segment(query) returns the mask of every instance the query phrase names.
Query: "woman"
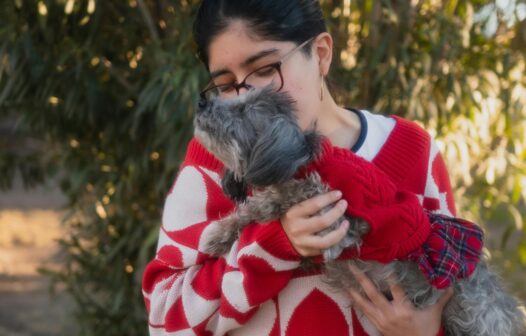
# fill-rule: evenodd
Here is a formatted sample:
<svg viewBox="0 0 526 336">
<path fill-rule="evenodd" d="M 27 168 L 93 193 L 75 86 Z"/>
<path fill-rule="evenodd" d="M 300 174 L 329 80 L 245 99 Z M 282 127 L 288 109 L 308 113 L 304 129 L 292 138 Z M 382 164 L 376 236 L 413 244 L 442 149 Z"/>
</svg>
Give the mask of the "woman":
<svg viewBox="0 0 526 336">
<path fill-rule="evenodd" d="M 424 310 L 418 310 L 406 301 L 402 290 L 393 283 L 391 301 L 380 294 L 363 274 L 355 273 L 365 291 L 366 297 L 351 290 L 347 293 L 337 293 L 323 283 L 319 271 L 305 272 L 298 268 L 301 257 L 318 257 L 321 251 L 337 243 L 345 233 L 345 226 L 324 237 L 315 235 L 347 211 L 346 193 L 336 191 L 318 196 L 294 206 L 281 219 L 266 223 L 254 223 L 246 227 L 228 254 L 219 258 L 211 258 L 202 252 L 207 240 L 207 225 L 231 211 L 234 205 L 223 193 L 219 183 L 223 165 L 194 139 L 190 143 L 176 181 L 166 199 L 156 258 L 148 266 L 144 274 L 143 291 L 149 315 L 150 334 L 199 335 L 343 335 L 441 335 L 440 321 L 442 309 L 452 292 L 447 292 L 437 304 Z M 398 213 L 383 219 L 394 229 L 407 227 L 408 222 L 416 228 L 430 226 L 423 215 L 423 208 L 453 215 L 455 211 L 447 170 L 435 144 L 425 132 L 412 123 L 401 119 L 375 115 L 367 111 L 349 110 L 336 105 L 324 82 L 332 61 L 333 41 L 326 29 L 318 0 L 204 0 L 200 8 L 194 26 L 194 35 L 200 57 L 213 79 L 203 92 L 205 98 L 242 94 L 249 88 L 271 85 L 277 90 L 287 91 L 297 101 L 298 123 L 303 130 L 315 124 L 319 132 L 328 138 L 334 146 L 348 149 L 371 162 L 371 174 L 378 170 L 387 175 L 398 189 L 412 192 L 417 200 L 417 207 L 404 206 L 415 216 L 402 216 Z M 320 208 L 335 203 L 336 207 L 323 215 L 316 215 Z M 382 260 L 373 248 L 367 256 L 374 260 Z M 379 244 L 377 239 L 371 239 L 371 245 Z"/>
</svg>

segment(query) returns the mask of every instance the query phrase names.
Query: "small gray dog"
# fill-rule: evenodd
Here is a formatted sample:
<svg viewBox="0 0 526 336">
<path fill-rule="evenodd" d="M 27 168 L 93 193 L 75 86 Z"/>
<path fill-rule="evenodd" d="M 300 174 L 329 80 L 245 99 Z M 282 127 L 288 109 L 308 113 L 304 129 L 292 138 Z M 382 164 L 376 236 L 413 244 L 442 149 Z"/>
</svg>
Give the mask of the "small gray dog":
<svg viewBox="0 0 526 336">
<path fill-rule="evenodd" d="M 207 247 L 207 253 L 217 256 L 227 254 L 243 227 L 252 222 L 264 222 L 279 218 L 293 205 L 329 190 L 317 173 L 311 173 L 303 179 L 294 179 L 297 170 L 316 158 L 320 150 L 320 137 L 314 130 L 302 131 L 297 124 L 294 103 L 289 95 L 265 88 L 252 90 L 233 99 L 223 99 L 201 100 L 194 121 L 195 135 L 206 148 L 224 163 L 226 169 L 221 183 L 225 193 L 237 202 L 236 209 L 226 217 L 217 222 L 214 234 Z M 481 260 L 472 275 L 455 283 L 453 296 L 445 307 L 443 314 L 444 327 L 448 335 L 496 336 L 521 335 L 524 327 L 524 317 L 519 307 L 519 302 L 504 291 L 497 276 L 490 271 L 485 262 Z M 319 234 L 324 235 L 340 226 L 346 217 L 350 223 L 348 233 L 340 243 L 323 252 L 325 261 L 324 279 L 336 289 L 354 288 L 362 292 L 361 287 L 347 267 L 352 263 L 369 277 L 381 291 L 389 295 L 389 278 L 394 275 L 416 307 L 424 307 L 436 303 L 442 292 L 430 285 L 415 263 L 410 261 L 396 261 L 386 264 L 362 260 L 336 261 L 343 249 L 349 247 L 359 248 L 362 242 L 361 237 L 369 231 L 369 225 L 361 219 L 344 216 Z M 321 210 L 320 214 L 330 210 L 330 206 Z M 249 186 L 253 195 L 246 196 Z"/>
</svg>

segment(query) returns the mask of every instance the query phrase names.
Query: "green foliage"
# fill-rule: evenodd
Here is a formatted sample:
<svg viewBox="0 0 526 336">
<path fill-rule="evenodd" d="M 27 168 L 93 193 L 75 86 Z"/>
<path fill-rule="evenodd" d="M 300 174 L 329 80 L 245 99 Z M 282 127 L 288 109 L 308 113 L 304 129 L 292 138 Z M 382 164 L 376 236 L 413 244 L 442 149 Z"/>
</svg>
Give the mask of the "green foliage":
<svg viewBox="0 0 526 336">
<path fill-rule="evenodd" d="M 59 284 L 63 284 L 78 303 L 76 315 L 84 335 L 141 335 L 146 333 L 146 317 L 140 289 L 141 272 L 154 253 L 164 197 L 170 188 L 192 132 L 191 123 L 198 90 L 206 81 L 206 73 L 195 57 L 191 37 L 191 28 L 198 1 L 135 0 L 121 1 L 81 0 L 3 0 L 0 12 L 0 125 L 16 125 L 16 132 L 0 133 L 0 188 L 9 188 L 15 170 L 21 171 L 28 187 L 58 173 L 68 201 L 65 222 L 69 235 L 61 240 L 64 262 L 64 269 L 45 271 Z M 517 10 L 512 13 L 519 19 L 513 23 L 505 10 L 485 1 L 419 1 L 327 0 L 322 3 L 335 44 L 332 79 L 340 88 L 336 97 L 340 103 L 419 120 L 437 138 L 448 163 L 461 215 L 484 224 L 488 232 L 490 252 L 508 274 L 517 273 L 526 263 L 526 240 L 523 222 L 526 208 L 526 79 L 525 75 L 526 21 Z M 488 29 L 493 19 L 499 23 L 495 32 Z"/>
<path fill-rule="evenodd" d="M 161 213 L 162 201 L 172 183 L 187 142 L 191 136 L 192 113 L 198 87 L 204 80 L 205 73 L 194 56 L 191 45 L 191 21 L 197 6 L 188 2 L 174 3 L 147 1 L 89 1 L 3 1 L 0 36 L 0 103 L 2 120 L 16 118 L 17 139 L 26 139 L 27 134 L 45 144 L 37 148 L 13 146 L 8 152 L 0 151 L 2 172 L 9 172 L 8 182 L 16 168 L 21 168 L 36 180 L 45 173 L 60 174 L 61 188 L 68 198 L 66 222 L 69 234 L 60 241 L 64 254 L 64 269 L 57 272 L 47 271 L 53 278 L 64 284 L 78 304 L 77 316 L 84 335 L 145 335 L 147 322 L 140 286 L 142 270 L 154 253 Z M 42 167 L 40 172 L 31 173 L 31 166 Z"/>
</svg>

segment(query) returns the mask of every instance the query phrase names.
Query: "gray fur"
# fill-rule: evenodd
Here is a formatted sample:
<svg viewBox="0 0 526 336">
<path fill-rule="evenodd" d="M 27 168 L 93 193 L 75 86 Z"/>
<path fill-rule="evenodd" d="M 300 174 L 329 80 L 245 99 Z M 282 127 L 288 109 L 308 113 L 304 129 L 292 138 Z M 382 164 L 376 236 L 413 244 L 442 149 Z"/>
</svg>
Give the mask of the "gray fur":
<svg viewBox="0 0 526 336">
<path fill-rule="evenodd" d="M 218 256 L 227 253 L 243 228 L 251 222 L 264 222 L 281 217 L 293 205 L 329 190 L 317 173 L 312 173 L 303 179 L 293 179 L 294 175 L 298 169 L 316 157 L 319 151 L 320 137 L 312 130 L 303 133 L 297 125 L 294 113 L 294 103 L 286 94 L 274 92 L 268 89 L 250 90 L 247 94 L 228 100 L 217 99 L 209 102 L 201 102 L 194 121 L 196 138 L 225 164 L 226 170 L 223 183 L 229 190 L 224 191 L 239 201 L 235 211 L 215 224 L 215 231 L 207 246 L 207 253 Z M 454 283 L 454 295 L 443 310 L 443 320 L 447 335 L 497 336 L 522 335 L 525 331 L 525 321 L 517 300 L 505 292 L 496 275 L 489 268 L 483 259 L 470 277 Z M 361 287 L 348 268 L 351 262 L 372 280 L 380 291 L 389 296 L 389 279 L 396 278 L 416 307 L 423 307 L 435 304 L 443 292 L 429 284 L 415 263 L 404 261 L 396 261 L 386 264 L 355 259 L 351 261 L 335 261 L 345 247 L 359 248 L 362 242 L 361 237 L 369 231 L 369 225 L 361 219 L 342 216 L 328 228 L 318 234 L 324 235 L 338 228 L 346 217 L 351 223 L 348 233 L 340 243 L 323 252 L 325 263 L 324 280 L 336 290 L 342 290 L 351 287 L 361 291 Z M 246 198 L 246 186 L 252 187 L 252 195 Z M 320 214 L 330 210 L 332 205 L 321 210 Z"/>
</svg>

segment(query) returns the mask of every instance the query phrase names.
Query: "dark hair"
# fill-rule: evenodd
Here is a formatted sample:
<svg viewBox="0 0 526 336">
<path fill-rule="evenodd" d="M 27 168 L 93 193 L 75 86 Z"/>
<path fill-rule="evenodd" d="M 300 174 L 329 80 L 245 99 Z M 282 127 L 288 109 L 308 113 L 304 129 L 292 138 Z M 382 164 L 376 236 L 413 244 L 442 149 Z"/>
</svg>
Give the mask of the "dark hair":
<svg viewBox="0 0 526 336">
<path fill-rule="evenodd" d="M 245 22 L 253 34 L 265 39 L 280 41 L 289 41 L 298 44 L 327 31 L 325 21 L 320 7 L 319 0 L 204 0 L 199 9 L 194 23 L 193 30 L 194 39 L 197 45 L 197 54 L 208 70 L 209 55 L 208 51 L 210 43 L 215 37 L 223 32 L 233 20 L 240 19 Z M 310 56 L 310 48 L 304 48 L 305 55 Z"/>
</svg>

